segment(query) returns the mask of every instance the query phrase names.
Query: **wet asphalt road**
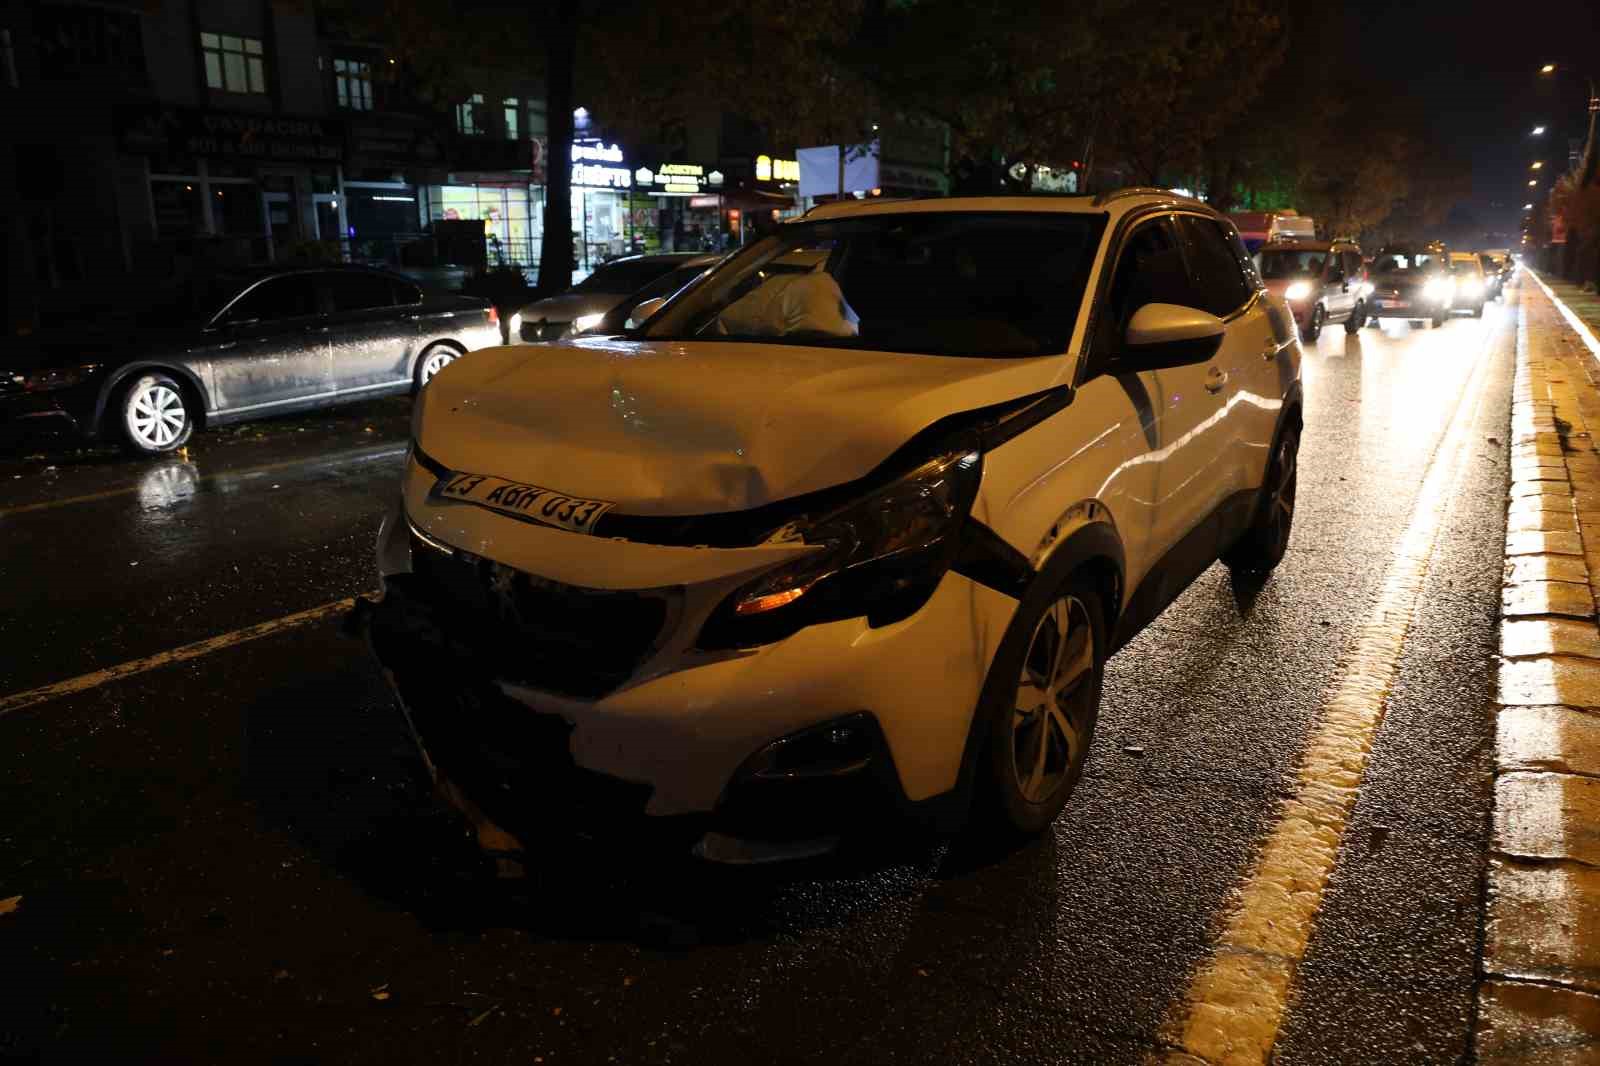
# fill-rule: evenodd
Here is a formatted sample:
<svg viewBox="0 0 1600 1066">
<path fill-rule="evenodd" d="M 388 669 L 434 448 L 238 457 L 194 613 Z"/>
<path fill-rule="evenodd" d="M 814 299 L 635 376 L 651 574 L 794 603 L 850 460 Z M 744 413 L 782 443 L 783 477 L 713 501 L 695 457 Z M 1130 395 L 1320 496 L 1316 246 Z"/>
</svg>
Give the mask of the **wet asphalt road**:
<svg viewBox="0 0 1600 1066">
<path fill-rule="evenodd" d="M 1281 1063 L 1455 1062 L 1464 1055 L 1470 1026 L 1489 793 L 1489 737 L 1516 308 L 1512 298 L 1477 321 L 1328 333 L 1306 352 L 1306 428 L 1294 540 L 1288 560 L 1261 589 L 1239 588 L 1216 566 L 1110 665 L 1095 752 L 1074 800 L 1046 838 L 1010 854 L 903 843 L 803 866 L 749 871 L 650 861 L 617 850 L 554 840 L 533 878 L 512 888 L 497 882 L 420 782 L 418 762 L 365 649 L 325 620 L 0 716 L 0 897 L 24 897 L 0 922 L 0 1061 L 224 1062 L 1137 1062 L 1155 1050 L 1288 788 L 1353 630 L 1370 605 L 1440 435 L 1461 400 L 1482 400 L 1398 678 L 1277 1044 Z M 396 486 L 409 403 L 393 401 L 196 437 L 187 460 L 143 465 L 105 451 L 48 445 L 0 456 L 0 697 L 370 590 L 376 520 Z M 1488 361 L 1481 398 L 1463 395 L 1474 361 Z"/>
</svg>

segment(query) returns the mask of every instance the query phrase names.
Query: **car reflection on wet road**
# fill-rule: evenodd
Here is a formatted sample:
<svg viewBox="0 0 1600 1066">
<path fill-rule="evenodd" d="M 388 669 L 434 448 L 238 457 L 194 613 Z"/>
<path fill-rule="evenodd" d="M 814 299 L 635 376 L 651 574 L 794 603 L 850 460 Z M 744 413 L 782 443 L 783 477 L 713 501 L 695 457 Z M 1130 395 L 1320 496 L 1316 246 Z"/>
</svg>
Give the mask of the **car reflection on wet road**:
<svg viewBox="0 0 1600 1066">
<path fill-rule="evenodd" d="M 95 451 L 0 455 L 0 647 L 0 898 L 23 897 L 0 922 L 0 952 L 15 983 L 0 1011 L 0 1050 L 56 1060 L 707 1062 L 1134 1062 L 1177 1042 L 1194 993 L 1325 718 L 1326 703 L 1352 676 L 1347 653 L 1379 600 L 1394 552 L 1425 517 L 1431 552 L 1356 799 L 1310 921 L 1276 1053 L 1285 1063 L 1457 1060 L 1470 1022 L 1489 779 L 1486 748 L 1505 489 L 1504 435 L 1517 322 L 1513 301 L 1433 331 L 1396 322 L 1308 345 L 1298 513 L 1289 557 L 1261 588 L 1236 585 L 1216 566 L 1110 664 L 1098 735 L 1084 780 L 1050 835 L 1017 851 L 880 839 L 825 861 L 752 871 L 714 868 L 551 834 L 527 881 L 500 884 L 424 786 L 414 752 L 367 651 L 324 616 L 151 665 L 152 657 L 372 590 L 375 523 L 397 488 L 409 408 L 399 400 L 197 440 L 186 459 L 145 466 Z M 1451 491 L 1419 496 L 1459 411 Z M 88 674 L 94 681 L 49 699 L 5 700 Z"/>
</svg>

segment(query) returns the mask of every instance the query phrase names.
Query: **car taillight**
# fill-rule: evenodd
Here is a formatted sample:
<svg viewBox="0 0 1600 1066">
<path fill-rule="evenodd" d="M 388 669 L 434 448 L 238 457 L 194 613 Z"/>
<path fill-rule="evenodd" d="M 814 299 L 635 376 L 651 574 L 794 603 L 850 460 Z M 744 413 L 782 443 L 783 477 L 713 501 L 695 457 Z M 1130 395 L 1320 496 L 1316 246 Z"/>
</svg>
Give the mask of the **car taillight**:
<svg viewBox="0 0 1600 1066">
<path fill-rule="evenodd" d="M 497 308 L 491 304 L 488 309 L 488 323 L 494 326 L 498 326 L 500 320 Z"/>
</svg>

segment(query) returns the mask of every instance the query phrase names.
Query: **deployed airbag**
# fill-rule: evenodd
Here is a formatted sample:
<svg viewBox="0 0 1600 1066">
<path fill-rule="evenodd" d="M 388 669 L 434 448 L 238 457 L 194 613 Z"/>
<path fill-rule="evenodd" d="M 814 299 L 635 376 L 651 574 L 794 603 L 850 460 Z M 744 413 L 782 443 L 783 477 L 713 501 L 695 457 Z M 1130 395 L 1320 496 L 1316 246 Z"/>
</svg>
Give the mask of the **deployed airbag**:
<svg viewBox="0 0 1600 1066">
<path fill-rule="evenodd" d="M 746 337 L 856 337 L 859 333 L 859 318 L 845 299 L 837 282 L 828 273 L 816 271 L 802 274 L 782 274 L 767 278 L 756 288 L 725 308 L 714 321 L 711 331 L 716 335 Z"/>
</svg>

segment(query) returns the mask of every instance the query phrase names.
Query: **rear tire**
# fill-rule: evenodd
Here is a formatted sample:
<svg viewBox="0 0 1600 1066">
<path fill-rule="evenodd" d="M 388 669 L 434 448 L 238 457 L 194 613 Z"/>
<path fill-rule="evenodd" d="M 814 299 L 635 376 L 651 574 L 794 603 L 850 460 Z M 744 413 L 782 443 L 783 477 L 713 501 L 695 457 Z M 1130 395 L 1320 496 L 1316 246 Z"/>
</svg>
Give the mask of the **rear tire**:
<svg viewBox="0 0 1600 1066">
<path fill-rule="evenodd" d="M 420 391 L 432 377 L 462 354 L 459 350 L 447 344 L 430 345 L 417 359 L 414 375 L 414 392 Z"/>
<path fill-rule="evenodd" d="M 135 454 L 149 456 L 170 453 L 184 446 L 192 435 L 197 413 L 180 383 L 165 373 L 151 372 L 138 375 L 122 392 L 115 408 L 119 416 L 119 429 L 124 445 Z"/>
<path fill-rule="evenodd" d="M 1431 320 L 1431 326 L 1434 328 L 1440 328 L 1444 325 L 1446 320 L 1450 313 L 1449 311 L 1440 311 L 1433 316 Z"/>
<path fill-rule="evenodd" d="M 978 765 L 975 827 L 1003 837 L 1024 838 L 1044 831 L 1061 811 L 1082 775 L 1097 718 L 1107 645 L 1106 620 L 1101 589 L 1090 573 L 1079 570 L 1048 591 L 1030 593 L 1014 617 L 993 664 L 979 715 L 985 738 Z"/>
<path fill-rule="evenodd" d="M 1232 570 L 1253 574 L 1265 574 L 1275 568 L 1285 555 L 1292 530 L 1297 482 L 1297 461 L 1299 430 L 1292 424 L 1284 429 L 1267 470 L 1262 493 L 1250 526 L 1234 545 L 1224 554 L 1223 560 Z"/>
</svg>

